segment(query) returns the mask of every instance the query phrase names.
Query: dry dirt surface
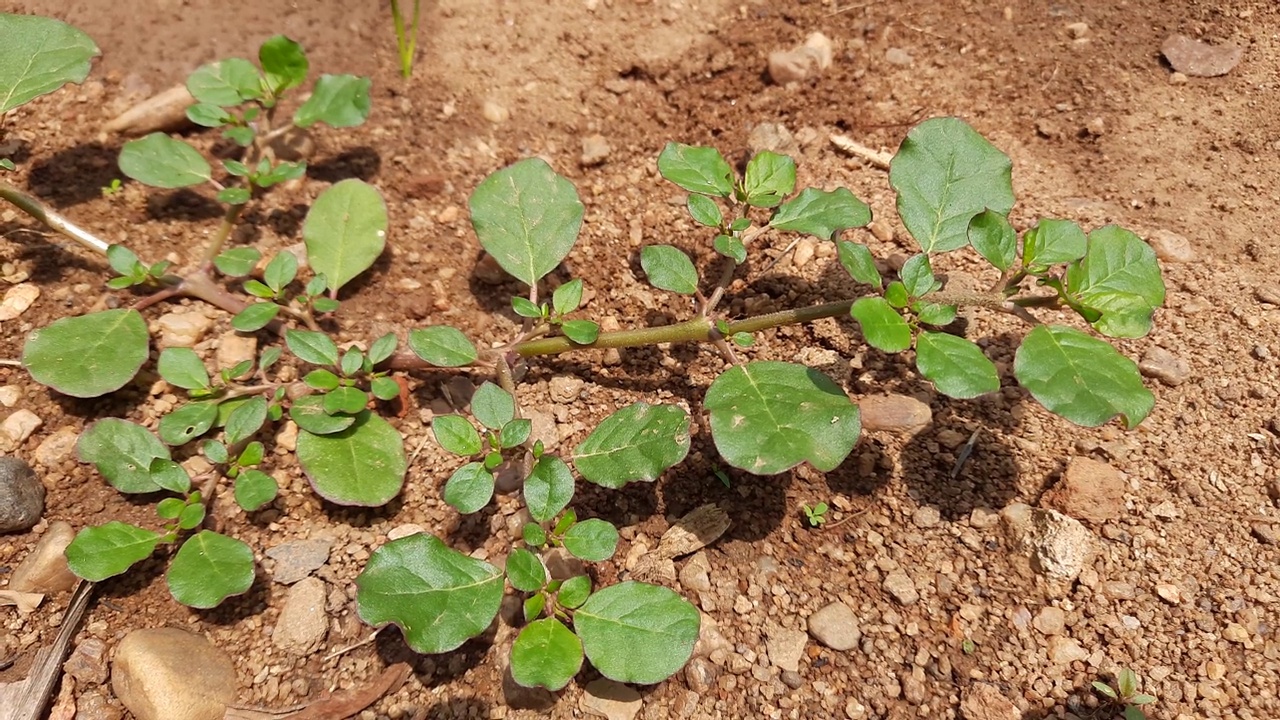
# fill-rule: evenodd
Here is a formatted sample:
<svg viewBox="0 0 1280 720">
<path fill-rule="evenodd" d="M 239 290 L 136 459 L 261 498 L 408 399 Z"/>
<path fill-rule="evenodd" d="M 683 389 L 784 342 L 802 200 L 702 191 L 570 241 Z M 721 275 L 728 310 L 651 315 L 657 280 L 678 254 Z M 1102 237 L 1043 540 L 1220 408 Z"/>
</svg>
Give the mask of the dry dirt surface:
<svg viewBox="0 0 1280 720">
<path fill-rule="evenodd" d="M 98 133 L 106 118 L 215 58 L 253 55 L 260 41 L 280 31 L 305 44 L 315 70 L 374 77 L 374 112 L 364 128 L 319 133 L 308 182 L 271 193 L 251 216 L 243 238 L 273 249 L 297 243 L 304 208 L 327 183 L 360 176 L 383 191 L 391 212 L 390 249 L 343 306 L 350 340 L 446 322 L 485 342 L 508 337 L 516 326 L 505 300 L 517 287 L 476 272 L 479 253 L 465 211 L 467 194 L 487 172 L 536 153 L 574 181 L 587 206 L 583 237 L 563 269 L 595 289 L 586 311 L 625 327 L 685 316 L 688 307 L 645 286 L 635 258 L 642 244 L 673 243 L 708 261 L 710 238 L 684 217 L 679 193 L 656 174 L 655 158 L 666 141 L 716 145 L 735 161 L 747 157 L 753 127 L 779 123 L 794 133 L 802 185 L 847 186 L 872 206 L 879 226 L 855 234 L 880 257 L 915 251 L 896 218 L 885 172 L 838 151 L 826 138 L 836 132 L 891 151 L 916 121 L 945 114 L 963 117 L 1013 158 L 1019 229 L 1044 216 L 1072 218 L 1089 228 L 1116 221 L 1148 238 L 1186 237 L 1191 255 L 1163 254 L 1168 298 L 1149 337 L 1119 344 L 1133 358 L 1146 358 L 1157 409 L 1138 430 L 1077 428 L 1041 410 L 1007 377 L 1018 326 L 978 315 L 970 327 L 1007 376 L 1003 392 L 970 403 L 939 397 L 899 359 L 868 350 L 848 319 L 763 333 L 749 357 L 805 360 L 828 371 L 857 398 L 905 393 L 931 407 L 933 423 L 915 436 L 870 431 L 840 470 L 717 480 L 715 453 L 703 429 L 688 460 L 654 485 L 610 493 L 582 488 L 574 506 L 623 527 L 623 547 L 600 575 L 617 576 L 678 517 L 707 501 L 720 504 L 734 524 L 704 553 L 710 589 L 686 591 L 724 636 L 719 647 L 667 682 L 641 690 L 640 718 L 1109 718 L 1089 684 L 1127 666 L 1143 677 L 1151 718 L 1280 718 L 1280 469 L 1280 287 L 1280 249 L 1273 232 L 1280 175 L 1280 9 L 1271 1 L 868 2 L 672 0 L 441 0 L 425 3 L 420 55 L 412 81 L 401 80 L 385 2 L 212 2 L 208 0 L 20 0 L 5 9 L 53 15 L 84 29 L 104 51 L 89 81 L 33 103 L 5 121 L 5 148 L 21 167 L 16 181 L 110 241 L 127 240 L 141 255 L 190 262 L 216 221 L 218 208 L 202 194 L 149 192 L 133 183 L 106 199 L 120 140 Z M 358 718 L 580 718 L 589 671 L 553 698 L 503 684 L 504 648 L 488 637 L 441 657 L 415 656 L 392 629 L 351 650 L 372 632 L 355 617 L 353 578 L 391 530 L 412 522 L 483 558 L 505 555 L 514 500 L 463 521 L 438 498 L 451 461 L 425 438 L 447 376 L 414 377 L 414 410 L 397 423 L 416 456 L 403 496 L 383 510 L 347 511 L 320 503 L 287 453 L 276 457 L 283 498 L 252 522 L 226 507 L 235 533 L 258 551 L 259 579 L 248 594 L 206 613 L 170 601 L 159 560 L 103 587 L 76 642 L 97 638 L 111 650 L 131 629 L 172 626 L 200 632 L 234 658 L 241 706 L 283 710 L 369 681 L 395 662 L 411 663 L 409 681 Z M 709 348 L 671 347 L 536 362 L 521 387 L 521 404 L 549 416 L 563 447 L 573 447 L 604 414 L 632 400 L 697 402 L 723 362 Z M 5 280 L 25 275 L 42 293 L 25 315 L 0 323 L 0 357 L 16 357 L 29 330 L 105 302 L 106 264 L 5 209 L 0 217 Z M 150 523 L 151 505 L 130 503 L 69 453 L 48 452 L 38 469 L 48 490 L 46 518 L 30 533 L 0 537 L 0 584 L 55 519 L 80 527 L 114 518 Z M 272 581 L 268 548 L 305 537 L 330 538 L 333 551 L 321 571 L 330 628 L 321 647 L 299 656 L 271 642 L 286 587 Z M 34 412 L 44 423 L 12 453 L 32 461 L 48 438 L 111 414 L 151 424 L 164 397 L 149 397 L 153 375 L 102 401 L 76 401 L 50 393 L 17 368 L 0 367 L 13 407 Z M 1074 511 L 1096 550 L 1073 583 L 1049 584 L 1009 537 L 1021 504 Z M 734 285 L 731 308 L 755 311 L 846 296 L 852 290 L 831 253 L 821 248 Z M 36 648 L 52 639 L 69 596 L 61 594 L 28 616 L 0 607 L 0 683 L 22 677 Z M 1244 48 L 1240 65 L 1219 78 L 1178 77 L 1161 58 L 1160 44 L 1173 33 Z M 818 609 L 835 601 L 853 610 L 860 640 L 843 652 L 810 639 L 793 669 L 780 646 Z M 823 74 L 786 87 L 770 82 L 766 58 L 820 30 L 835 42 L 834 64 Z M 88 698 L 79 717 L 113 720 L 125 713 L 107 685 L 79 684 L 67 698 Z M 1082 502 L 1065 496 L 1069 464 L 1120 489 Z M 556 377 L 581 378 L 581 401 L 563 404 L 549 391 Z M 214 354 L 230 318 L 208 309 L 213 325 L 198 349 Z M 831 503 L 827 528 L 807 529 L 800 505 Z M 583 166 L 583 141 L 597 134 L 610 148 L 602 163 Z M 977 444 L 956 478 L 951 469 L 974 430 Z"/>
</svg>

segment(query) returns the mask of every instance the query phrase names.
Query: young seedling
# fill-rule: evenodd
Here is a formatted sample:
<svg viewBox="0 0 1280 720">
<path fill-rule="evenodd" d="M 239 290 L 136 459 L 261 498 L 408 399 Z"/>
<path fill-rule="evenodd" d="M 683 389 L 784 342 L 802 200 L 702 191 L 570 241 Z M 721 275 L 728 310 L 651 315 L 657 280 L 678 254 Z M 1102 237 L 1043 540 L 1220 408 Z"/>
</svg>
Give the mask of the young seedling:
<svg viewBox="0 0 1280 720">
<path fill-rule="evenodd" d="M 1110 701 L 1112 705 L 1121 710 L 1124 720 L 1147 720 L 1142 707 L 1155 702 L 1157 697 L 1139 692 L 1139 680 L 1136 674 L 1131 669 L 1125 668 L 1118 672 L 1113 685 L 1102 681 L 1095 681 L 1091 684 L 1095 690 Z"/>
<path fill-rule="evenodd" d="M 405 17 L 400 8 L 400 0 L 391 0 L 391 7 L 399 57 L 402 77 L 407 80 L 411 77 L 412 71 L 416 56 L 416 44 L 418 35 L 420 15 L 420 0 L 412 0 L 413 8 L 410 20 L 406 24 Z"/>
<path fill-rule="evenodd" d="M 813 528 L 819 528 L 828 521 L 826 516 L 829 508 L 826 502 L 820 502 L 812 506 L 804 505 L 801 507 L 808 525 Z"/>
</svg>

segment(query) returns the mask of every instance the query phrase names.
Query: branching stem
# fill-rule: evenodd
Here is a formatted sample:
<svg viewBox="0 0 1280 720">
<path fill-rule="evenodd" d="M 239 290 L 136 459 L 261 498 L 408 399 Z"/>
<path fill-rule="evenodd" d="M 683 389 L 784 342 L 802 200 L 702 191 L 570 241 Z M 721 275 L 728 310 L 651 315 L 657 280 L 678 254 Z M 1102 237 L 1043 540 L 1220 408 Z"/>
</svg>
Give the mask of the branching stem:
<svg viewBox="0 0 1280 720">
<path fill-rule="evenodd" d="M 44 203 L 7 182 L 0 181 L 0 197 L 8 201 L 43 224 L 95 252 L 105 255 L 110 244 L 72 222 L 48 207 Z"/>
</svg>

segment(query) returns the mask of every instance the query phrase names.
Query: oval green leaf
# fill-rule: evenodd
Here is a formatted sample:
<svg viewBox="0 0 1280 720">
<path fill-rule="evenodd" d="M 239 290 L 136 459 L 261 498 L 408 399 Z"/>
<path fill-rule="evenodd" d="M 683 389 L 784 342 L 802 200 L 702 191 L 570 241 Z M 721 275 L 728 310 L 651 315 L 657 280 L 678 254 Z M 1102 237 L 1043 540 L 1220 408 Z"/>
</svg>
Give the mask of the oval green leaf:
<svg viewBox="0 0 1280 720">
<path fill-rule="evenodd" d="M 327 435 L 340 432 L 352 426 L 355 421 L 355 417 L 350 415 L 331 415 L 324 410 L 323 396 L 312 395 L 297 399 L 289 409 L 289 417 L 303 430 L 314 435 Z"/>
<path fill-rule="evenodd" d="M 255 576 L 253 552 L 247 544 L 242 541 L 208 530 L 194 534 L 184 542 L 173 559 L 166 576 L 171 595 L 180 603 L 194 608 L 205 609 L 216 607 L 228 597 L 244 593 L 251 587 Z"/>
<path fill-rule="evenodd" d="M 597 323 L 587 320 L 570 320 L 564 322 L 561 327 L 562 331 L 566 337 L 575 343 L 581 345 L 588 345 L 595 342 L 598 338 L 600 333 L 600 327 Z"/>
<path fill-rule="evenodd" d="M 690 192 L 729 198 L 733 195 L 733 170 L 717 149 L 710 147 L 692 146 L 669 142 L 660 153 L 657 164 L 660 173 L 663 177 Z"/>
<path fill-rule="evenodd" d="M 590 595 L 592 590 L 590 577 L 583 575 L 578 575 L 564 581 L 556 595 L 557 604 L 570 608 L 576 608 L 582 605 Z"/>
<path fill-rule="evenodd" d="M 794 198 L 780 205 L 768 224 L 775 229 L 807 233 L 825 241 L 831 240 L 843 230 L 865 226 L 872 221 L 871 209 L 847 189 L 842 187 L 830 192 L 811 188 L 804 189 Z"/>
<path fill-rule="evenodd" d="M 716 236 L 713 242 L 713 248 L 718 253 L 733 260 L 737 264 L 741 264 L 746 261 L 747 253 L 745 246 L 740 238 L 722 234 Z"/>
<path fill-rule="evenodd" d="M 515 589 L 522 592 L 537 592 L 546 584 L 547 580 L 546 570 L 538 557 L 528 550 L 521 548 L 515 548 L 507 557 L 505 569 L 508 580 Z"/>
<path fill-rule="evenodd" d="M 255 332 L 265 327 L 275 319 L 280 310 L 280 306 L 270 302 L 252 303 L 232 318 L 231 324 L 234 329 L 240 332 Z"/>
<path fill-rule="evenodd" d="M 162 441 L 171 446 L 180 446 L 202 435 L 214 426 L 218 418 L 218 408 L 216 402 L 194 402 L 182 406 L 161 418 L 158 424 L 157 431 Z"/>
<path fill-rule="evenodd" d="M 494 383 L 486 381 L 475 392 L 471 400 L 471 411 L 476 420 L 480 422 L 482 426 L 492 430 L 499 430 L 514 419 L 516 407 L 514 398 L 506 391 Z"/>
<path fill-rule="evenodd" d="M 278 94 L 289 88 L 299 86 L 305 79 L 310 65 L 301 45 L 283 35 L 276 35 L 264 41 L 259 50 L 259 61 L 263 69 L 266 81 L 273 93 Z"/>
<path fill-rule="evenodd" d="M 234 445 L 246 440 L 259 431 L 267 419 L 268 403 L 266 399 L 259 396 L 250 399 L 232 410 L 225 423 L 226 443 Z"/>
<path fill-rule="evenodd" d="M 921 332 L 916 341 L 917 366 L 922 376 L 934 383 L 938 391 L 950 397 L 961 399 L 969 399 L 1000 390 L 1000 382 L 995 366 L 977 345 L 965 339 L 947 333 Z"/>
<path fill-rule="evenodd" d="M 304 221 L 303 234 L 309 265 L 314 272 L 325 276 L 329 289 L 335 294 L 342 287 L 370 267 L 384 250 L 388 221 L 386 204 L 376 188 L 358 179 L 349 178 L 335 184 L 323 192 L 313 203 Z"/>
<path fill-rule="evenodd" d="M 1085 255 L 1088 243 L 1086 235 L 1080 227 L 1072 221 L 1056 219 L 1042 219 L 1024 234 L 1023 263 L 1030 270 L 1042 269 L 1054 264 L 1072 262 Z"/>
<path fill-rule="evenodd" d="M 719 227 L 723 222 L 723 215 L 717 203 L 710 197 L 699 194 L 689 194 L 686 203 L 688 211 L 695 222 L 708 227 Z"/>
<path fill-rule="evenodd" d="M 407 341 L 410 349 L 423 360 L 438 367 L 460 367 L 473 363 L 479 357 L 476 348 L 460 330 L 449 326 L 434 326 L 426 328 L 410 330 Z"/>
<path fill-rule="evenodd" d="M 162 132 L 156 132 L 139 139 L 126 142 L 120 151 L 118 165 L 125 175 L 144 184 L 159 188 L 174 189 L 198 185 L 211 180 L 212 168 L 196 149 L 186 142 L 175 139 Z"/>
<path fill-rule="evenodd" d="M 577 558 L 593 562 L 601 562 L 612 557 L 616 550 L 619 537 L 617 529 L 609 522 L 599 519 L 588 519 L 575 524 L 568 529 L 563 538 L 564 548 Z"/>
<path fill-rule="evenodd" d="M 118 521 L 111 521 L 100 526 L 83 528 L 67 547 L 65 553 L 69 568 L 80 578 L 95 582 L 124 573 L 131 566 L 151 556 L 160 539 L 159 533 Z"/>
<path fill-rule="evenodd" d="M 1144 386 L 1137 366 L 1108 343 L 1066 326 L 1042 325 L 1028 333 L 1015 355 L 1014 374 L 1020 384 L 1050 411 L 1074 423 L 1089 427 L 1099 426 L 1120 415 L 1127 429 L 1140 424 L 1154 407 L 1154 395 Z"/>
<path fill-rule="evenodd" d="M 2 13 L 0 17 L 0 36 L 5 39 L 0 45 L 0 115 L 35 98 L 57 90 L 67 83 L 81 83 L 88 75 L 91 68 L 91 59 L 100 53 L 92 39 L 79 29 L 55 19 L 30 15 Z"/>
<path fill-rule="evenodd" d="M 543 455 L 535 464 L 524 484 L 524 494 L 525 502 L 531 516 L 539 522 L 548 522 L 567 506 L 574 493 L 574 479 L 567 465 L 557 457 L 550 455 Z"/>
<path fill-rule="evenodd" d="M 247 512 L 253 512 L 272 502 L 278 494 L 278 483 L 273 477 L 259 470 L 252 469 L 243 471 L 235 480 L 234 487 L 234 497 L 238 505 Z"/>
<path fill-rule="evenodd" d="M 857 320 L 867 343 L 884 352 L 893 353 L 902 352 L 910 347 L 912 335 L 910 327 L 901 314 L 890 305 L 883 297 L 865 297 L 855 301 L 850 310 L 851 316 Z"/>
<path fill-rule="evenodd" d="M 837 242 L 838 259 L 844 269 L 858 282 L 872 286 L 878 289 L 882 287 L 883 282 L 870 251 L 865 245 L 842 240 Z"/>
<path fill-rule="evenodd" d="M 300 359 L 309 363 L 322 366 L 336 366 L 339 361 L 339 353 L 336 344 L 324 333 L 315 331 L 290 329 L 286 331 L 285 340 L 289 350 Z"/>
<path fill-rule="evenodd" d="M 584 479 L 614 490 L 634 481 L 651 482 L 667 469 L 681 462 L 688 454 L 690 447 L 690 417 L 683 408 L 673 405 L 654 405 L 638 402 L 615 411 L 607 418 L 574 450 L 573 463 Z"/>
<path fill-rule="evenodd" d="M 339 505 L 375 507 L 386 504 L 400 492 L 407 467 L 402 438 L 397 430 L 380 417 L 366 410 L 358 414 L 349 428 L 336 433 L 319 435 L 304 431 L 299 433 L 296 452 L 299 463 L 319 495 Z"/>
<path fill-rule="evenodd" d="M 376 627 L 392 623 L 400 628 L 409 646 L 419 653 L 431 654 L 451 651 L 484 631 L 497 615 L 504 591 L 503 574 L 496 567 L 448 548 L 440 539 L 426 533 L 417 533 L 390 542 L 376 550 L 357 579 L 357 611 L 362 620 Z"/>
<path fill-rule="evenodd" d="M 763 149 L 748 161 L 744 176 L 743 187 L 747 204 L 757 207 L 770 208 L 778 206 L 794 189 L 796 181 L 796 165 L 791 157 Z"/>
<path fill-rule="evenodd" d="M 294 124 L 304 128 L 320 122 L 336 128 L 360 126 L 367 118 L 371 108 L 370 95 L 371 80 L 364 76 L 322 74 L 313 86 L 310 97 L 295 113 Z"/>
<path fill-rule="evenodd" d="M 494 494 L 495 481 L 493 474 L 485 468 L 484 463 L 474 462 L 463 465 L 450 475 L 443 490 L 443 500 L 464 515 L 477 512 L 488 504 Z"/>
<path fill-rule="evenodd" d="M 1088 236 L 1088 248 L 1082 260 L 1069 266 L 1065 276 L 1066 291 L 1073 300 L 1102 314 L 1091 324 L 1101 333 L 1110 337 L 1127 338 L 1143 337 L 1149 332 L 1154 311 L 1163 304 L 1166 292 L 1155 251 L 1135 234 L 1121 227 L 1110 225 L 1093 231 Z"/>
<path fill-rule="evenodd" d="M 799 364 L 771 361 L 757 361 L 733 367 L 715 379 L 707 393 L 704 403 L 709 413 L 713 440 L 722 457 L 731 465 L 757 475 L 778 474 L 806 461 L 822 472 L 834 470 L 847 457 L 861 433 L 858 410 L 839 386 L 824 374 Z"/>
<path fill-rule="evenodd" d="M 449 414 L 437 416 L 432 420 L 432 431 L 434 436 L 443 449 L 453 454 L 468 457 L 480 453 L 483 448 L 481 437 L 472 424 L 465 418 L 459 415 Z"/>
<path fill-rule="evenodd" d="M 506 272 L 528 285 L 532 285 L 553 270 L 567 256 L 577 239 L 585 209 L 572 183 L 559 175 L 544 161 L 538 158 L 527 158 L 489 175 L 477 187 L 469 199 L 471 221 L 481 244 Z"/>
<path fill-rule="evenodd" d="M 231 107 L 261 96 L 262 77 L 255 66 L 244 58 L 229 58 L 224 60 L 204 65 L 196 69 L 187 79 L 186 85 L 193 98 L 199 102 L 221 107 Z"/>
<path fill-rule="evenodd" d="M 657 288 L 686 295 L 696 294 L 698 282 L 698 273 L 693 263 L 685 253 L 674 246 L 666 245 L 654 245 L 644 247 L 641 252 L 641 265 L 651 284 Z"/>
<path fill-rule="evenodd" d="M 157 458 L 170 459 L 170 450 L 143 426 L 115 418 L 104 418 L 93 423 L 81 435 L 77 443 L 77 452 L 80 460 L 94 465 L 113 487 L 124 493 L 148 493 L 163 489 L 152 476 L 150 469 L 152 461 Z"/>
<path fill-rule="evenodd" d="M 532 622 L 521 630 L 511 650 L 510 669 L 514 680 L 520 685 L 526 687 L 544 687 L 552 691 L 561 690 L 580 671 L 583 659 L 582 641 L 557 618 L 544 618 Z"/>
<path fill-rule="evenodd" d="M 64 394 L 80 398 L 96 397 L 119 389 L 131 380 L 146 361 L 149 353 L 149 339 L 146 323 L 135 309 L 115 309 L 69 318 L 64 318 L 28 335 L 23 351 L 22 362 L 35 380 Z"/>
<path fill-rule="evenodd" d="M 679 670 L 690 658 L 699 633 L 700 617 L 698 610 L 669 588 L 628 581 L 596 591 L 574 614 L 574 625 L 587 657 L 604 676 L 619 682 L 650 684 L 661 682 Z"/>
<path fill-rule="evenodd" d="M 208 387 L 210 379 L 203 362 L 197 354 L 189 348 L 171 347 L 163 350 L 158 360 L 157 369 L 162 378 L 169 383 L 184 389 L 202 389 Z"/>
<path fill-rule="evenodd" d="M 990 210 L 986 210 L 970 219 L 968 230 L 968 242 L 985 259 L 1002 272 L 1008 270 L 1016 260 L 1017 234 L 1005 215 Z"/>
<path fill-rule="evenodd" d="M 905 288 L 912 298 L 921 298 L 935 291 L 941 287 L 941 283 L 933 273 L 929 256 L 922 253 L 908 258 L 901 269 L 899 274 Z"/>
<path fill-rule="evenodd" d="M 1014 205 L 1011 177 L 1012 164 L 1009 158 L 962 120 L 952 117 L 927 119 L 911 130 L 903 141 L 891 164 L 889 179 L 897 194 L 897 210 L 907 229 L 926 253 L 951 251 L 967 245 L 969 220 L 986 209 L 1007 215 Z"/>
</svg>

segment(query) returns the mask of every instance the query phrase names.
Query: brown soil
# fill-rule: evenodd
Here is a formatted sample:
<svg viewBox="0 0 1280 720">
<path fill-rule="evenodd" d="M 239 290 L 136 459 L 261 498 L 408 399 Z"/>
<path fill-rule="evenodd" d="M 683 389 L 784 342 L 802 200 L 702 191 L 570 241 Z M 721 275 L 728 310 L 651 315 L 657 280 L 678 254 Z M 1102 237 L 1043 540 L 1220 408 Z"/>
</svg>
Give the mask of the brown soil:
<svg viewBox="0 0 1280 720">
<path fill-rule="evenodd" d="M 710 548 L 713 616 L 745 666 L 728 662 L 708 691 L 691 693 L 682 674 L 644 692 L 643 718 L 959 717 L 959 700 L 975 680 L 993 683 L 1030 717 L 1100 717 L 1088 683 L 1116 667 L 1133 667 L 1158 699 L 1150 718 L 1280 718 L 1280 569 L 1272 532 L 1250 530 L 1277 514 L 1266 492 L 1278 475 L 1280 309 L 1254 298 L 1280 265 L 1272 230 L 1280 176 L 1280 106 L 1276 94 L 1280 12 L 1273 2 L 936 3 L 914 0 L 863 3 L 588 0 L 427 3 L 414 80 L 399 79 L 388 9 L 381 3 L 18 0 L 16 11 L 57 15 L 90 33 L 104 54 L 89 82 L 35 102 L 7 122 L 23 184 L 83 225 L 148 257 L 192 261 L 218 210 L 204 195 L 151 193 L 131 184 L 111 199 L 98 192 L 115 177 L 119 140 L 98 135 L 102 121 L 140 97 L 179 82 L 198 64 L 232 55 L 252 57 L 263 38 L 282 31 L 306 45 L 316 71 L 372 74 L 376 109 L 364 128 L 319 134 L 309 182 L 269 194 L 243 233 L 268 249 L 295 244 L 304 208 L 327 183 L 357 175 L 377 185 L 388 199 L 393 226 L 388 254 L 348 295 L 342 326 L 353 340 L 435 323 L 455 324 L 483 343 L 508 337 L 516 325 L 504 303 L 517 286 L 488 284 L 473 273 L 479 254 L 464 211 L 467 194 L 487 172 L 537 153 L 574 181 L 588 207 L 583 237 L 557 277 L 580 276 L 595 293 L 586 311 L 626 326 L 685 316 L 685 305 L 644 285 L 635 257 L 642 244 L 671 242 L 709 260 L 708 237 L 689 222 L 653 163 L 666 140 L 717 145 L 734 159 L 745 156 L 748 132 L 760 122 L 782 123 L 801 137 L 800 184 L 849 187 L 895 227 L 895 240 L 858 234 L 880 256 L 911 251 L 883 172 L 840 154 L 825 139 L 836 132 L 892 149 L 915 121 L 935 115 L 961 115 L 1014 158 L 1019 228 L 1044 215 L 1187 235 L 1200 259 L 1164 267 L 1170 297 L 1149 338 L 1119 344 L 1134 358 L 1159 345 L 1192 364 L 1191 380 L 1172 388 L 1154 382 L 1157 410 L 1138 431 L 1079 429 L 1046 413 L 1015 388 L 973 403 L 940 398 L 898 360 L 866 350 L 851 323 L 830 321 L 763 334 L 748 356 L 822 362 L 856 397 L 899 391 L 928 401 L 935 424 L 913 439 L 870 433 L 840 470 L 718 480 L 706 431 L 696 433 L 690 460 L 653 485 L 608 494 L 583 487 L 574 505 L 623 525 L 625 539 L 654 541 L 673 518 L 712 500 L 733 517 L 728 535 Z M 417 457 L 402 497 L 384 510 L 351 512 L 323 504 L 309 491 L 291 455 L 276 457 L 284 497 L 265 521 L 221 506 L 236 534 L 261 551 L 288 540 L 322 533 L 336 538 L 327 569 L 332 627 L 324 648 L 305 659 L 285 655 L 268 638 L 285 591 L 264 572 L 249 594 L 213 612 L 190 611 L 169 600 L 159 560 L 104 588 L 81 633 L 114 643 L 131 629 L 172 625 L 200 631 L 236 658 L 242 704 L 278 708 L 367 681 L 393 661 L 412 661 L 410 682 L 360 717 L 580 717 L 581 684 L 571 684 L 547 711 L 509 709 L 502 700 L 500 649 L 475 641 L 453 656 L 414 657 L 392 630 L 368 646 L 329 656 L 369 635 L 355 616 L 353 578 L 390 529 L 413 522 L 467 550 L 503 554 L 511 497 L 495 512 L 461 520 L 438 497 L 452 462 L 429 442 Z M 1052 597 L 1013 561 L 999 528 L 974 527 L 972 510 L 1037 502 L 1075 456 L 1106 460 L 1129 482 L 1121 517 L 1098 529 L 1102 552 L 1069 594 Z M 553 414 L 567 449 L 609 410 L 637 399 L 697 403 L 722 361 L 706 347 L 627 351 L 616 366 L 590 355 L 537 362 L 521 387 L 523 405 Z M 102 302 L 105 263 L 5 211 L 0 256 L 43 288 L 38 303 L 0 331 L 0 356 L 17 357 L 26 332 Z M 812 610 L 841 598 L 861 617 L 863 646 L 841 654 L 811 643 L 794 690 L 760 656 L 765 623 L 801 628 Z M 151 419 L 148 375 L 107 401 L 75 401 L 52 394 L 16 369 L 0 368 L 0 383 L 15 385 L 44 424 L 15 454 L 28 458 L 51 433 L 107 415 Z M 149 523 L 150 507 L 118 496 L 89 467 L 69 459 L 41 470 L 49 492 L 46 517 L 82 526 L 115 518 Z M 828 253 L 798 267 L 789 261 L 733 290 L 733 308 L 763 309 L 848 295 L 852 288 Z M 1173 84 L 1158 48 L 1174 32 L 1245 47 L 1244 61 L 1227 76 Z M 789 88 L 769 83 L 767 53 L 794 45 L 816 30 L 837 41 L 835 64 L 824 76 Z M 0 681 L 14 680 L 37 647 L 53 638 L 65 596 L 22 618 L 3 608 L 0 659 L 21 659 Z M 1063 665 L 1049 660 L 1050 639 L 1026 622 L 1048 604 L 1065 611 L 1064 630 L 1089 656 Z M 398 424 L 410 449 L 419 448 L 445 376 L 417 375 L 413 411 Z M 1019 327 L 979 316 L 970 328 L 1007 367 Z M 912 576 L 922 598 L 902 607 L 880 588 L 884 573 L 900 566 Z M 549 378 L 568 374 L 587 380 L 584 402 L 559 406 L 548 395 Z M 15 566 L 47 525 L 0 541 L 0 566 Z M 825 500 L 835 507 L 828 530 L 805 530 L 799 505 Z M 602 167 L 580 167 L 581 141 L 599 133 L 613 149 Z M 949 479 L 958 443 L 981 427 L 976 451 L 957 480 Z M 499 125 L 481 115 L 486 100 L 510 110 Z M 1160 599 L 1157 583 L 1178 586 L 1180 602 Z M 890 47 L 908 52 L 909 66 L 886 62 Z M 218 316 L 205 350 L 227 329 L 227 316 Z M 1087 40 L 1074 40 L 1068 23 L 1088 23 Z"/>
</svg>

